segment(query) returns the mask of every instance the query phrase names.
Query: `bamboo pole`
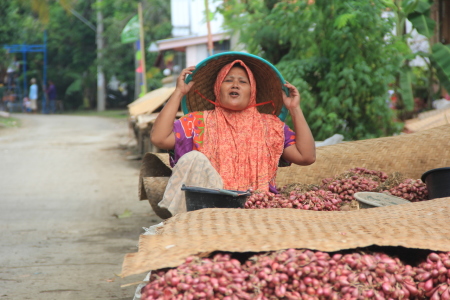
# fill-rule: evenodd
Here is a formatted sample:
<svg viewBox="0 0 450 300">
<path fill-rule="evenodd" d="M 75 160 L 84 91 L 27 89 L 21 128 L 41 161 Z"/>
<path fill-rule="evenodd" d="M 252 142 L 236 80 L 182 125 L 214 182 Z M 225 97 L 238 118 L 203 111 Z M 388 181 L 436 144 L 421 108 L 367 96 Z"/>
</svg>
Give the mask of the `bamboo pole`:
<svg viewBox="0 0 450 300">
<path fill-rule="evenodd" d="M 139 2 L 138 7 L 139 20 L 140 32 L 140 49 L 141 53 L 142 73 L 142 83 L 143 81 L 141 93 L 142 91 L 144 95 L 147 93 L 146 76 L 146 71 L 145 50 L 144 34 L 143 21 L 142 2 Z"/>
</svg>

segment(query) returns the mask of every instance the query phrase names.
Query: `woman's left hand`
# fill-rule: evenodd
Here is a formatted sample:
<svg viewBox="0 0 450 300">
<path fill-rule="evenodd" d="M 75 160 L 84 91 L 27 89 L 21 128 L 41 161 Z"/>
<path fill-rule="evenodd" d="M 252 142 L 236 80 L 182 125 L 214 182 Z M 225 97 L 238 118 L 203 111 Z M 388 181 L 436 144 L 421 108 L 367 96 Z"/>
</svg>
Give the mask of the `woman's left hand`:
<svg viewBox="0 0 450 300">
<path fill-rule="evenodd" d="M 288 97 L 284 91 L 282 91 L 282 93 L 284 106 L 289 110 L 299 107 L 300 103 L 300 94 L 295 86 L 286 81 L 286 84 L 283 85 L 289 89 L 289 95 Z"/>
<path fill-rule="evenodd" d="M 286 160 L 299 165 L 309 165 L 315 162 L 316 158 L 315 151 L 315 142 L 310 129 L 300 106 L 300 94 L 296 88 L 296 87 L 286 81 L 284 85 L 289 91 L 289 97 L 283 91 L 283 101 L 285 106 L 289 111 L 294 128 L 295 136 L 295 144 L 285 148 L 282 157 Z"/>
</svg>

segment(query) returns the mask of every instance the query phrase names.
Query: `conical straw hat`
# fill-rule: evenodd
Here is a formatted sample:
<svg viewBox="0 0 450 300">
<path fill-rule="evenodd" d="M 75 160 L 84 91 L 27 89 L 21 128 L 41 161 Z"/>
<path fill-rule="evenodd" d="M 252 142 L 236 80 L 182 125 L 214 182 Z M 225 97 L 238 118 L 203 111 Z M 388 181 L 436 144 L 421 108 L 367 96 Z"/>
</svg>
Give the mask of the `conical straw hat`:
<svg viewBox="0 0 450 300">
<path fill-rule="evenodd" d="M 223 66 L 236 60 L 242 60 L 251 70 L 255 78 L 257 91 L 257 103 L 261 103 L 273 100 L 274 106 L 270 103 L 256 107 L 260 113 L 272 114 L 273 113 L 278 116 L 282 121 L 286 117 L 287 111 L 283 104 L 282 95 L 282 89 L 287 94 L 287 88 L 283 86 L 285 80 L 276 68 L 269 62 L 257 56 L 251 54 L 240 52 L 223 52 L 209 57 L 198 64 L 192 74 L 186 78 L 186 84 L 193 80 L 195 83 L 182 101 L 182 109 L 185 114 L 195 111 L 211 110 L 214 109 L 214 105 L 203 98 L 196 91 L 211 101 L 215 101 L 214 89 L 214 85 L 218 73 Z"/>
</svg>

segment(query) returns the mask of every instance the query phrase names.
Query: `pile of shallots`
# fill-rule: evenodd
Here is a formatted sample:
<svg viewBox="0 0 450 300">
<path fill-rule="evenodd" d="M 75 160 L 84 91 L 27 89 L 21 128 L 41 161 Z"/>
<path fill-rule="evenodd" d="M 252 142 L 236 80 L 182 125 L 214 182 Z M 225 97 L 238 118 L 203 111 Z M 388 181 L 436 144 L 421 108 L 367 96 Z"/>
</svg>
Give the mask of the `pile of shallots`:
<svg viewBox="0 0 450 300">
<path fill-rule="evenodd" d="M 323 179 L 321 185 L 309 185 L 293 184 L 283 187 L 280 194 L 275 194 L 268 192 L 255 192 L 250 196 L 245 204 L 245 208 L 250 209 L 273 208 L 291 208 L 320 211 L 338 211 L 345 205 L 349 206 L 352 202 L 356 200 L 354 196 L 355 192 L 381 192 L 393 195 L 414 202 L 427 200 L 428 196 L 427 186 L 420 180 L 408 179 L 403 179 L 399 173 L 394 173 L 389 176 L 385 172 L 370 170 L 363 168 L 354 168 L 334 178 L 329 178 Z"/>
<path fill-rule="evenodd" d="M 321 190 L 312 190 L 304 193 L 295 191 L 290 192 L 289 196 L 287 197 L 281 194 L 274 194 L 270 192 L 256 193 L 252 194 L 247 200 L 244 207 L 249 209 L 262 208 L 292 208 L 308 210 L 323 211 L 334 211 L 338 210 L 342 201 L 337 194 L 320 189 Z"/>
<path fill-rule="evenodd" d="M 397 196 L 403 198 L 412 202 L 417 202 L 429 199 L 428 198 L 428 191 L 425 184 L 419 179 L 417 180 L 411 179 L 407 179 L 396 187 L 390 188 L 388 192 L 392 195 Z"/>
<path fill-rule="evenodd" d="M 159 270 L 152 273 L 150 281 L 142 290 L 142 300 L 163 299 L 221 299 L 226 300 L 249 299 L 287 299 L 291 300 L 364 299 L 413 299 L 450 300 L 450 253 L 436 253 L 432 252 L 417 265 L 413 266 L 403 263 L 399 258 L 382 253 L 357 251 L 345 254 L 344 252 L 329 254 L 324 252 L 307 250 L 288 249 L 280 251 L 256 254 L 242 263 L 228 254 L 220 253 L 211 258 L 188 257 L 184 264 L 174 269 Z"/>
</svg>

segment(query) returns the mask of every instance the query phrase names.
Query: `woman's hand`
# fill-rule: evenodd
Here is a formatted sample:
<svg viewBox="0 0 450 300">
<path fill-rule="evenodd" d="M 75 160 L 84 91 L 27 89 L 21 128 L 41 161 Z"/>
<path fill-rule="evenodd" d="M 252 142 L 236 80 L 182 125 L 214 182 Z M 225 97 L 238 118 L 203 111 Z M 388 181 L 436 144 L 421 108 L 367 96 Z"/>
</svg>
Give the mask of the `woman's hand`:
<svg viewBox="0 0 450 300">
<path fill-rule="evenodd" d="M 187 84 L 185 82 L 186 77 L 190 74 L 192 74 L 192 72 L 195 68 L 195 66 L 190 66 L 190 67 L 183 69 L 177 79 L 176 90 L 178 90 L 183 96 L 187 94 L 192 86 L 193 86 L 194 82 L 192 81 Z"/>
<path fill-rule="evenodd" d="M 283 101 L 290 114 L 296 135 L 296 140 L 295 145 L 292 145 L 284 149 L 282 157 L 286 160 L 299 165 L 309 165 L 315 162 L 316 158 L 315 151 L 315 142 L 309 127 L 304 116 L 300 106 L 300 95 L 297 89 L 290 83 L 286 82 L 284 86 L 288 88 L 290 96 L 287 96 L 283 91 Z"/>
<path fill-rule="evenodd" d="M 174 149 L 176 140 L 173 131 L 173 125 L 182 99 L 190 90 L 194 83 L 192 80 L 189 84 L 185 83 L 186 76 L 193 73 L 191 72 L 195 69 L 195 65 L 182 70 L 177 79 L 176 89 L 175 90 L 157 117 L 153 125 L 152 130 L 150 135 L 152 144 L 161 149 L 165 149 L 169 150 Z"/>
<path fill-rule="evenodd" d="M 283 85 L 289 89 L 289 95 L 288 97 L 284 91 L 282 91 L 282 93 L 284 106 L 289 110 L 299 107 L 300 103 L 300 94 L 295 86 L 294 86 L 286 81 L 286 84 Z"/>
</svg>

